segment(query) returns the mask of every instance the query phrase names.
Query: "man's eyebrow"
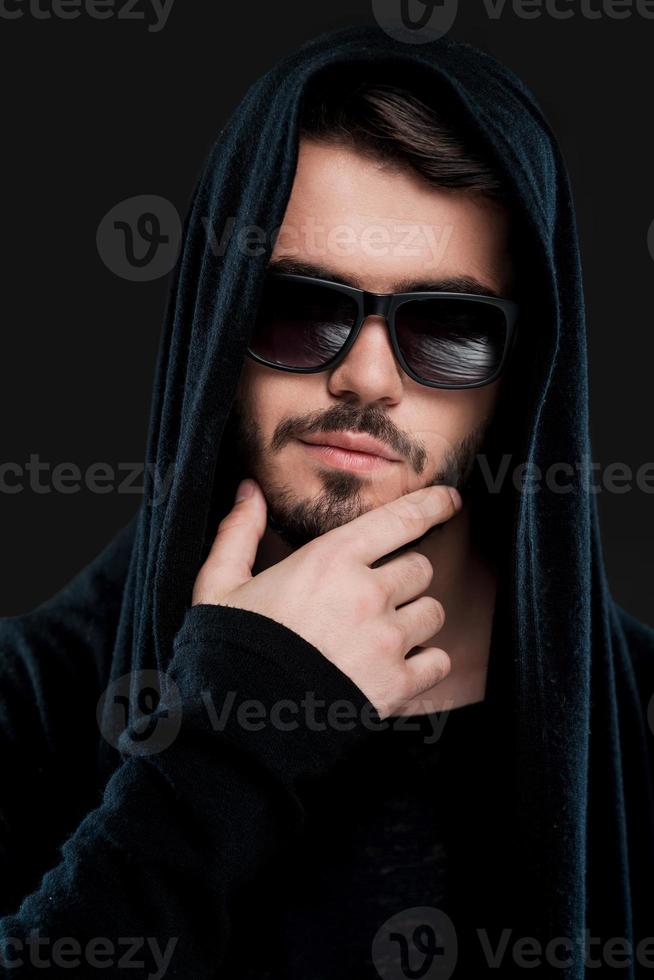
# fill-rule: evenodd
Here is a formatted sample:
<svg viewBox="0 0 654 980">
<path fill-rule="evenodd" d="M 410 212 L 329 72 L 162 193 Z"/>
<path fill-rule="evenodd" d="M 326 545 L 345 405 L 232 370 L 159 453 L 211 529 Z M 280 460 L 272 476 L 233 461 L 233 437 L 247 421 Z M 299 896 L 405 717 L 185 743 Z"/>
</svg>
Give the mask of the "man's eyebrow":
<svg viewBox="0 0 654 980">
<path fill-rule="evenodd" d="M 478 294 L 501 298 L 501 294 L 486 284 L 471 276 L 457 276 L 439 279 L 403 279 L 395 282 L 392 292 L 454 292 Z M 290 274 L 309 276 L 358 288 L 362 288 L 360 279 L 350 274 L 336 273 L 318 264 L 286 258 L 280 258 L 269 262 L 268 271 Z"/>
</svg>

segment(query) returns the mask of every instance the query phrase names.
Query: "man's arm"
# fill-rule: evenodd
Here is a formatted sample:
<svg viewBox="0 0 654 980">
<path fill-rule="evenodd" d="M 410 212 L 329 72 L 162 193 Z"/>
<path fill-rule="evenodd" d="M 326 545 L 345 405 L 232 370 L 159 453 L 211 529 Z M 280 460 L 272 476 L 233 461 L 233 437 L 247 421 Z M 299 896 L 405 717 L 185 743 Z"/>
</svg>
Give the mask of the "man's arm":
<svg viewBox="0 0 654 980">
<path fill-rule="evenodd" d="M 302 783 L 328 770 L 357 741 L 370 735 L 369 719 L 380 721 L 374 709 L 356 685 L 312 645 L 281 624 L 257 613 L 222 606 L 198 605 L 189 610 L 175 641 L 168 677 L 170 685 L 150 721 L 151 733 L 161 724 L 161 733 L 148 743 L 139 725 L 123 734 L 120 745 L 125 760 L 107 783 L 101 805 L 89 813 L 64 845 L 59 863 L 45 874 L 37 889 L 0 922 L 0 977 L 32 975 L 34 955 L 57 966 L 52 957 L 67 957 L 67 975 L 88 978 L 102 961 L 104 977 L 123 976 L 119 964 L 129 937 L 142 940 L 137 959 L 146 961 L 146 974 L 155 975 L 165 962 L 171 976 L 214 977 L 227 949 L 229 938 L 229 902 L 234 890 L 244 887 L 266 859 L 294 837 L 303 825 Z M 340 702 L 338 719 L 329 725 L 324 705 Z M 307 699 L 324 703 L 320 711 L 302 708 Z M 6 868 L 0 866 L 0 889 L 7 890 Z M 238 707 L 243 701 L 251 702 L 244 714 Z M 47 822 L 47 811 L 42 806 L 40 820 Z M 35 947 L 34 930 L 42 942 Z"/>
<path fill-rule="evenodd" d="M 370 563 L 424 534 L 427 528 L 454 515 L 458 500 L 443 487 L 430 487 L 410 493 L 322 536 L 253 578 L 251 570 L 266 519 L 262 494 L 238 502 L 220 524 L 213 548 L 196 580 L 192 605 L 175 640 L 159 706 L 123 731 L 117 746 L 125 759 L 106 785 L 101 804 L 87 814 L 62 848 L 61 859 L 17 908 L 0 922 L 8 976 L 33 967 L 30 938 L 36 931 L 52 956 L 65 939 L 80 976 L 88 977 L 99 938 L 116 954 L 122 938 L 136 937 L 156 943 L 157 956 L 176 955 L 182 976 L 213 977 L 228 948 L 230 898 L 304 826 L 303 784 L 327 771 L 388 714 L 443 678 L 450 663 L 439 648 L 422 647 L 409 659 L 406 654 L 435 634 L 442 624 L 441 604 L 429 597 L 411 600 L 427 586 L 434 569 L 420 555 L 408 553 L 372 570 Z M 126 692 L 110 692 L 108 702 L 125 708 Z M 8 826 L 4 853 L 11 862 L 13 827 Z M 120 965 L 105 949 L 105 965 L 117 975 Z M 6 868 L 0 868 L 0 889 L 6 888 Z M 103 731 L 111 739 L 120 724 Z M 10 898 L 0 895 L 5 910 Z"/>
</svg>

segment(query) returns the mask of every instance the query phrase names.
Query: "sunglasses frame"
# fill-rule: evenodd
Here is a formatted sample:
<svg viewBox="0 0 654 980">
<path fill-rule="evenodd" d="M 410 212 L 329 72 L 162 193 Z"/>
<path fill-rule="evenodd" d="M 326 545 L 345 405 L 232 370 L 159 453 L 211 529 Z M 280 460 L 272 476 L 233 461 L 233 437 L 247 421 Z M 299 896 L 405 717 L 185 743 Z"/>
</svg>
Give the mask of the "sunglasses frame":
<svg viewBox="0 0 654 980">
<path fill-rule="evenodd" d="M 267 276 L 267 281 L 293 281 L 302 284 L 313 284 L 328 288 L 353 299 L 357 306 L 357 317 L 343 346 L 331 360 L 317 367 L 290 367 L 269 361 L 253 352 L 248 345 L 247 353 L 250 358 L 265 366 L 292 373 L 313 374 L 334 368 L 345 358 L 354 344 L 366 318 L 371 315 L 384 316 L 395 356 L 405 373 L 415 381 L 425 386 L 446 389 L 466 389 L 486 386 L 496 380 L 504 369 L 515 340 L 519 306 L 515 301 L 481 294 L 454 292 L 406 292 L 379 294 L 329 280 L 296 274 L 270 272 Z M 408 301 L 434 299 L 443 298 L 459 300 L 470 300 L 499 308 L 503 311 L 507 328 L 503 353 L 497 368 L 489 378 L 482 381 L 464 384 L 453 384 L 424 380 L 409 367 L 402 354 L 397 337 L 395 322 L 395 312 Z"/>
</svg>

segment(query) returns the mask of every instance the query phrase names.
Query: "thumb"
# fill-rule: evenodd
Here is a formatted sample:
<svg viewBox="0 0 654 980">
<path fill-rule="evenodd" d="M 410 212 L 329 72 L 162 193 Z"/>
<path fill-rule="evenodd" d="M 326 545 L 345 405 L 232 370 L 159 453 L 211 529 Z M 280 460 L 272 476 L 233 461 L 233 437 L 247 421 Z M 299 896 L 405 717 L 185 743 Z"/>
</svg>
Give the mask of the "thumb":
<svg viewBox="0 0 654 980">
<path fill-rule="evenodd" d="M 192 604 L 205 603 L 219 603 L 231 592 L 252 578 L 252 570 L 260 541 L 266 528 L 267 507 L 264 495 L 256 481 L 250 478 L 239 483 L 234 506 L 219 524 L 216 536 L 208 556 L 197 577 L 193 592 Z"/>
</svg>

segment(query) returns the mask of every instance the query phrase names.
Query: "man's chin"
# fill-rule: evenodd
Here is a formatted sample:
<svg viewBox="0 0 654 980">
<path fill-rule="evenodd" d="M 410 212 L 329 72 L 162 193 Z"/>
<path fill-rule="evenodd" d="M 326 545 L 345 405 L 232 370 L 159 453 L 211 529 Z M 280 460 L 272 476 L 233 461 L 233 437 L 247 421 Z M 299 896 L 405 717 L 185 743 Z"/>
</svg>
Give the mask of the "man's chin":
<svg viewBox="0 0 654 980">
<path fill-rule="evenodd" d="M 416 488 L 409 488 L 399 494 L 391 491 L 384 496 L 377 487 L 372 497 L 360 482 L 353 488 L 351 481 L 332 481 L 312 498 L 298 498 L 290 489 L 268 491 L 263 487 L 267 502 L 267 527 L 288 546 L 294 550 L 303 546 L 318 537 L 356 519 L 362 515 Z M 391 557 L 413 548 L 440 526 L 436 525 L 420 537 L 399 548 Z"/>
<path fill-rule="evenodd" d="M 278 536 L 284 543 L 294 550 L 303 546 L 313 539 L 313 535 L 309 536 L 299 528 L 289 525 L 285 520 L 281 520 L 271 513 L 270 509 L 268 509 L 267 520 L 267 525 L 268 529 Z"/>
</svg>

